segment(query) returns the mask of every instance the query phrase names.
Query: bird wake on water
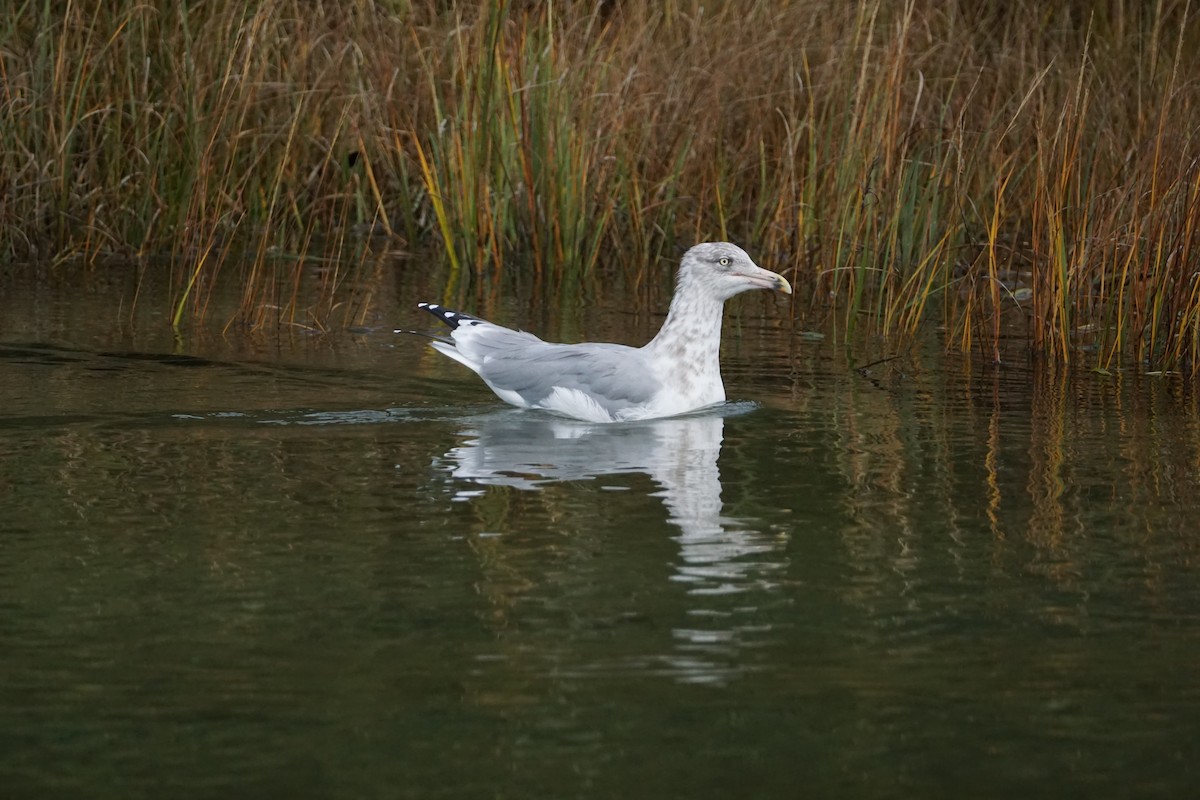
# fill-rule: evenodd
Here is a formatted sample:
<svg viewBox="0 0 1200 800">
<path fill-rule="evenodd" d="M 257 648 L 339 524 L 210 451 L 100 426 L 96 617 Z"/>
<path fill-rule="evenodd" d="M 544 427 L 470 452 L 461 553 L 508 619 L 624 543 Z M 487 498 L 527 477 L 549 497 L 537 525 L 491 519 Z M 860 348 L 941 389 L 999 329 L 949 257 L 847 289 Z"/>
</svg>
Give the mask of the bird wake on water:
<svg viewBox="0 0 1200 800">
<path fill-rule="evenodd" d="M 750 289 L 772 289 L 789 295 L 792 289 L 785 277 L 757 266 L 744 250 L 727 242 L 697 244 L 683 255 L 669 312 L 660 332 L 642 348 L 609 343 L 549 344 L 530 333 L 514 330 L 433 303 L 418 304 L 451 327 L 448 336 L 433 336 L 432 347 L 476 372 L 500 399 L 520 408 L 539 409 L 590 422 L 620 422 L 675 416 L 724 402 L 726 397 L 720 373 L 719 348 L 724 301 Z"/>
</svg>

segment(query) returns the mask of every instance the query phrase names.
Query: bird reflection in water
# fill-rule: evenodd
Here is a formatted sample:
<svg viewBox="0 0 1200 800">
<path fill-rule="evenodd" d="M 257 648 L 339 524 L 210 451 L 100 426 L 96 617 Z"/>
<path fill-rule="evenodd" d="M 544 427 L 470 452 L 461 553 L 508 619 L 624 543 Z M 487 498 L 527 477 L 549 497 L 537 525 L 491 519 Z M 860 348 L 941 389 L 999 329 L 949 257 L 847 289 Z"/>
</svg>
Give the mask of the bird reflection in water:
<svg viewBox="0 0 1200 800">
<path fill-rule="evenodd" d="M 782 534 L 755 530 L 755 521 L 724 516 L 719 461 L 726 417 L 753 409 L 753 404 L 727 404 L 700 414 L 619 425 L 592 424 L 521 412 L 504 412 L 476 418 L 462 433 L 464 442 L 448 451 L 438 466 L 452 475 L 456 500 L 469 500 L 484 493 L 483 487 L 500 486 L 533 492 L 549 484 L 621 475 L 647 474 L 660 489 L 652 494 L 665 505 L 670 523 L 678 529 L 679 554 L 670 577 L 695 599 L 687 604 L 687 625 L 673 627 L 674 651 L 665 668 L 678 679 L 701 682 L 724 682 L 731 673 L 745 670 L 741 660 L 734 658 L 747 635 L 759 639 L 764 630 L 745 615 L 753 610 L 755 602 L 744 597 L 747 592 L 768 592 L 775 586 L 771 576 L 784 566 Z M 741 594 L 734 604 L 703 601 L 702 596 Z"/>
</svg>

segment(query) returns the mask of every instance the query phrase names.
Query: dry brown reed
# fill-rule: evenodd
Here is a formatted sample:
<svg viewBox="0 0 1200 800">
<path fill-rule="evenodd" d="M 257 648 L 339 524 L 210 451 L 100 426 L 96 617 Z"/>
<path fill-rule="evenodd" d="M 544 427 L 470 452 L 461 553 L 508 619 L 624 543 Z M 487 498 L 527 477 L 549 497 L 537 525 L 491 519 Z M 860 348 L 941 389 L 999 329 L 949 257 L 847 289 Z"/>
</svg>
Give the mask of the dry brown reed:
<svg viewBox="0 0 1200 800">
<path fill-rule="evenodd" d="M 569 288 L 604 266 L 640 280 L 691 241 L 718 238 L 740 240 L 767 266 L 791 272 L 797 288 L 795 315 L 838 326 L 849 336 L 863 324 L 899 340 L 938 325 L 949 345 L 999 358 L 1014 331 L 1038 353 L 1107 368 L 1125 357 L 1162 367 L 1191 366 L 1200 350 L 1200 63 L 1200 22 L 1190 0 L 1080 2 L 880 0 L 858 3 L 709 0 L 455 3 L 369 0 L 87 4 L 60 0 L 0 11 L 0 252 L 9 260 L 93 260 L 105 254 L 171 258 L 176 325 L 205 314 L 214 285 L 233 283 L 243 291 L 240 320 L 262 324 L 267 307 L 295 317 L 298 276 L 307 264 L 320 263 L 330 292 L 352 278 L 369 241 L 437 245 L 445 255 L 447 291 L 529 272 Z"/>
</svg>

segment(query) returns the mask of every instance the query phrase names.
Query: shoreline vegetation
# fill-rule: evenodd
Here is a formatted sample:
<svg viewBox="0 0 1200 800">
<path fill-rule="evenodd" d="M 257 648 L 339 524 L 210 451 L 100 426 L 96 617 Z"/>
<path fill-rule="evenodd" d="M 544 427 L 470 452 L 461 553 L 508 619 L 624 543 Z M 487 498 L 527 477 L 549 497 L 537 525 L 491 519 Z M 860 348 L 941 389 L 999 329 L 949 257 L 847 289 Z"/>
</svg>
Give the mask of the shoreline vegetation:
<svg viewBox="0 0 1200 800">
<path fill-rule="evenodd" d="M 499 284 L 516 273 L 569 285 L 614 268 L 638 282 L 697 240 L 731 239 L 794 283 L 793 316 L 901 340 L 935 326 L 947 347 L 998 358 L 1002 340 L 1016 335 L 1049 359 L 1107 369 L 1130 359 L 1154 369 L 1191 369 L 1200 351 L 1200 3 L 1184 0 L 1043 3 L 1026 0 L 867 0 L 861 3 L 650 0 L 485 3 L 324 0 L 81 3 L 47 0 L 0 12 L 0 259 L 50 271 L 78 261 L 97 271 L 115 257 L 170 272 L 174 325 L 204 318 L 215 286 L 237 286 L 240 324 L 269 324 L 265 308 L 297 315 L 295 288 L 306 263 L 323 263 L 329 294 L 349 279 L 377 240 L 439 251 L 451 286 Z"/>
</svg>

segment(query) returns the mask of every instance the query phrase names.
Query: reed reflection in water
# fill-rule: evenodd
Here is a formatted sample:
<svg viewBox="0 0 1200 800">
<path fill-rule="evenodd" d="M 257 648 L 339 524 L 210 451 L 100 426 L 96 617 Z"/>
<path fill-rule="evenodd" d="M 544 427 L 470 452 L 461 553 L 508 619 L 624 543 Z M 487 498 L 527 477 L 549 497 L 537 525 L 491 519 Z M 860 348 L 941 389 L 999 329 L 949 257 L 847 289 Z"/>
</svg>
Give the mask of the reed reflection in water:
<svg viewBox="0 0 1200 800">
<path fill-rule="evenodd" d="M 1185 796 L 1196 782 L 1200 600 L 1200 423 L 1192 384 L 1175 376 L 1100 375 L 1024 366 L 974 368 L 938 359 L 856 373 L 839 352 L 789 347 L 786 335 L 745 324 L 726 355 L 731 396 L 761 400 L 690 418 L 597 427 L 504 408 L 416 341 L 344 337 L 253 354 L 196 347 L 179 354 L 145 341 L 67 345 L 42 332 L 0 343 L 1 606 L 0 703 L 8 715 L 0 768 L 14 797 L 109 787 L 111 796 L 184 795 L 200 783 L 236 796 L 253 775 L 265 788 L 348 787 L 365 797 L 408 785 L 414 794 L 572 795 L 583 777 L 603 795 L 637 784 L 650 796 L 793 796 L 798 778 L 818 796 L 950 796 L 965 786 L 995 787 L 996 796 L 1101 796 L 1109 786 L 1148 785 L 1159 796 Z M 752 762 L 789 768 L 744 770 Z"/>
</svg>

